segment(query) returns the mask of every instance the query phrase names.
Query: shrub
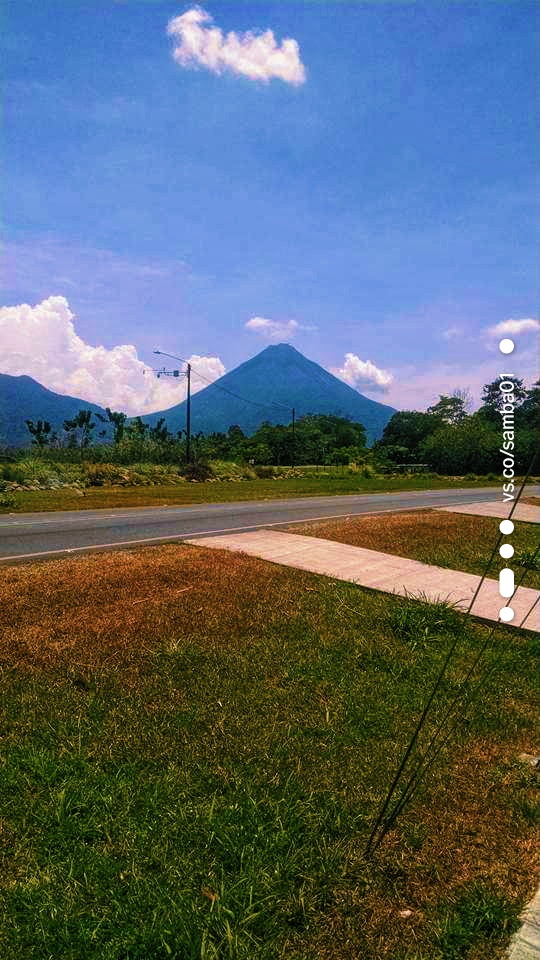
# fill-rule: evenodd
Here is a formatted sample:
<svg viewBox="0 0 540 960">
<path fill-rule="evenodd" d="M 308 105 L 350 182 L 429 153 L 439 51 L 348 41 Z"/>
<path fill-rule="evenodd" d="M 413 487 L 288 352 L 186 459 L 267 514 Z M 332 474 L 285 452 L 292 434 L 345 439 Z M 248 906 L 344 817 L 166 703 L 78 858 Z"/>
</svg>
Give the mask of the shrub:
<svg viewBox="0 0 540 960">
<path fill-rule="evenodd" d="M 26 475 L 24 470 L 18 466 L 10 464 L 4 464 L 1 469 L 2 473 L 2 478 L 6 481 L 19 484 L 24 484 L 26 480 Z"/>
<path fill-rule="evenodd" d="M 257 478 L 262 479 L 268 479 L 274 477 L 276 472 L 274 467 L 272 466 L 254 465 L 253 469 Z"/>
<path fill-rule="evenodd" d="M 84 466 L 83 478 L 87 486 L 101 486 L 117 484 L 126 485 L 130 483 L 130 478 L 126 470 L 114 464 L 108 463 L 91 463 Z"/>
<path fill-rule="evenodd" d="M 194 464 L 188 464 L 183 467 L 181 471 L 186 480 L 199 482 L 211 479 L 213 475 L 212 469 L 209 465 L 201 463 L 196 463 Z"/>
<path fill-rule="evenodd" d="M 0 492 L 0 509 L 8 509 L 16 505 L 16 498 L 10 493 L 4 492 Z"/>
<path fill-rule="evenodd" d="M 374 469 L 371 465 L 367 464 L 361 468 L 360 472 L 360 476 L 367 479 L 371 479 L 376 477 L 376 473 Z"/>
<path fill-rule="evenodd" d="M 213 474 L 217 479 L 227 481 L 239 481 L 247 479 L 253 479 L 256 475 L 250 467 L 240 465 L 234 462 L 218 460 L 212 460 L 210 466 Z"/>
</svg>

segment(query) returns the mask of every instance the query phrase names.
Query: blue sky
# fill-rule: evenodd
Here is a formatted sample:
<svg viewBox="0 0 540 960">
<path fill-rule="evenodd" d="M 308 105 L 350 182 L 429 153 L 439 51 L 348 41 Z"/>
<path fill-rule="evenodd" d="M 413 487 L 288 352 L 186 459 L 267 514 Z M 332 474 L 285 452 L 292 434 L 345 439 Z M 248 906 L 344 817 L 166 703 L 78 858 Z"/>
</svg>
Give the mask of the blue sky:
<svg viewBox="0 0 540 960">
<path fill-rule="evenodd" d="M 216 64 L 172 57 L 180 36 L 166 34 L 169 22 L 193 10 L 194 4 L 103 0 L 94 3 L 6 0 L 4 18 L 4 210 L 6 253 L 1 371 L 32 374 L 55 389 L 124 406 L 163 406 L 176 401 L 172 382 L 149 391 L 140 362 L 154 364 L 153 348 L 196 358 L 211 376 L 233 367 L 276 339 L 289 339 L 301 351 L 369 395 L 404 408 L 421 408 L 455 387 L 477 388 L 500 371 L 496 325 L 537 317 L 539 289 L 537 87 L 538 4 L 522 2 L 427 3 L 209 2 L 202 5 L 207 15 L 187 24 L 183 40 L 214 28 L 238 36 L 272 30 L 277 49 L 287 37 L 297 42 L 297 54 L 289 48 L 281 76 L 260 48 L 256 60 L 268 79 L 253 79 L 232 55 Z M 513 368 L 530 379 L 536 375 L 533 324 L 518 327 Z M 269 322 L 245 327 L 255 317 Z"/>
</svg>

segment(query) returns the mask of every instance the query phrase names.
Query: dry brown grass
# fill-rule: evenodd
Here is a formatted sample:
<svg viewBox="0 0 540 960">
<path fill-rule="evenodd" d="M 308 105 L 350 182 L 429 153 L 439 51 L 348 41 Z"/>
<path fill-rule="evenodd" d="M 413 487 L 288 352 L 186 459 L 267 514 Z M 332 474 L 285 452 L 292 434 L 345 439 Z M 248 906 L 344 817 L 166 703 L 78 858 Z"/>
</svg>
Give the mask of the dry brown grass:
<svg viewBox="0 0 540 960">
<path fill-rule="evenodd" d="M 290 528 L 292 532 L 320 537 L 406 557 L 412 557 L 432 546 L 443 544 L 461 546 L 465 540 L 477 545 L 485 537 L 493 537 L 493 522 L 491 518 L 426 509 L 412 512 L 401 512 L 364 516 L 350 516 L 346 518 L 299 525 Z"/>
<path fill-rule="evenodd" d="M 270 619 L 276 614 L 272 604 L 279 594 L 281 608 L 293 610 L 298 602 L 298 592 L 309 577 L 236 554 L 202 550 L 188 546 L 173 544 L 46 561 L 1 569 L 0 588 L 5 617 L 0 632 L 0 662 L 14 663 L 27 669 L 57 669 L 62 663 L 88 672 L 118 666 L 126 676 L 144 669 L 145 653 L 154 650 L 166 635 L 193 636 L 207 645 L 239 643 L 265 608 Z"/>
<path fill-rule="evenodd" d="M 418 560 L 423 562 L 473 573 L 483 573 L 492 550 L 499 536 L 499 519 L 427 509 L 410 512 L 400 512 L 366 516 L 352 516 L 342 519 L 292 525 L 288 528 L 290 532 L 319 537 Z M 518 555 L 521 550 L 534 552 L 538 544 L 538 529 L 535 525 L 517 522 L 512 541 Z M 531 586 L 540 586 L 540 579 L 535 571 L 529 571 L 524 584 Z M 495 578 L 498 574 L 497 556 L 488 575 Z"/>
</svg>

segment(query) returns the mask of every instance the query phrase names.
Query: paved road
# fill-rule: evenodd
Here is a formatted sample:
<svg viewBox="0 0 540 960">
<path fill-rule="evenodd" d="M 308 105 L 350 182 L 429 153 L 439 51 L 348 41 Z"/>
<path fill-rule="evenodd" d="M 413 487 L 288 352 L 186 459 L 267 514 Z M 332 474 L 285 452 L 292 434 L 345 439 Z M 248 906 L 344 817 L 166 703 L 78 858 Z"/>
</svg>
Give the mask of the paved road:
<svg viewBox="0 0 540 960">
<path fill-rule="evenodd" d="M 371 494 L 213 504 L 192 506 L 153 507 L 3 515 L 0 519 L 0 560 L 13 562 L 71 552 L 101 549 L 145 543 L 154 543 L 219 533 L 246 531 L 268 526 L 278 526 L 297 521 L 434 506 L 441 506 L 493 499 L 500 494 L 496 487 L 487 488 L 422 491 L 385 494 Z M 530 490 L 538 494 L 540 486 Z"/>
</svg>

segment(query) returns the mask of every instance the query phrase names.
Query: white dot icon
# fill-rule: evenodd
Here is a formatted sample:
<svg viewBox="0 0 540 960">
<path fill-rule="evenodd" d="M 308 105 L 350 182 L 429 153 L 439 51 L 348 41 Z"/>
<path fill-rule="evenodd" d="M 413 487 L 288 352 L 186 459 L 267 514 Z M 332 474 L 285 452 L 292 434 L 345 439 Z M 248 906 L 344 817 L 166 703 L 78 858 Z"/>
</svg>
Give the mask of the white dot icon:
<svg viewBox="0 0 540 960">
<path fill-rule="evenodd" d="M 499 346 L 499 350 L 504 354 L 509 354 L 513 352 L 515 345 L 513 341 L 509 338 L 505 338 L 500 341 Z"/>
<path fill-rule="evenodd" d="M 514 547 L 510 544 L 502 544 L 499 550 L 500 556 L 505 559 L 510 559 L 514 554 Z"/>
<path fill-rule="evenodd" d="M 504 622 L 510 622 L 514 617 L 514 612 L 512 608 L 506 606 L 501 608 L 499 614 L 500 619 Z"/>
<path fill-rule="evenodd" d="M 502 534 L 507 535 L 513 533 L 514 529 L 514 524 L 510 519 L 506 519 L 501 521 L 499 525 L 499 529 Z"/>
</svg>

